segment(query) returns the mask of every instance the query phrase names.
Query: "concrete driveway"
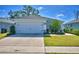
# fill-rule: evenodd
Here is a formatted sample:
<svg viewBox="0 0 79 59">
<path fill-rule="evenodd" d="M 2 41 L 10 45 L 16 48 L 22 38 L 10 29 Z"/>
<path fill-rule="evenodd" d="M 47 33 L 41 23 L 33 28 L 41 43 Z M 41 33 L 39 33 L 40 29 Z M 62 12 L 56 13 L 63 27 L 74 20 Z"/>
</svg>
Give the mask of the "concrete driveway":
<svg viewBox="0 0 79 59">
<path fill-rule="evenodd" d="M 19 34 L 15 34 L 17 35 L 12 35 L 8 37 L 4 38 L 0 40 L 0 52 L 3 52 L 1 53 L 5 52 L 4 53 L 6 52 L 10 53 L 11 52 L 15 53 L 18 52 L 22 53 L 20 52 L 25 53 L 44 53 L 44 46 L 43 35 L 31 35 Z"/>
</svg>

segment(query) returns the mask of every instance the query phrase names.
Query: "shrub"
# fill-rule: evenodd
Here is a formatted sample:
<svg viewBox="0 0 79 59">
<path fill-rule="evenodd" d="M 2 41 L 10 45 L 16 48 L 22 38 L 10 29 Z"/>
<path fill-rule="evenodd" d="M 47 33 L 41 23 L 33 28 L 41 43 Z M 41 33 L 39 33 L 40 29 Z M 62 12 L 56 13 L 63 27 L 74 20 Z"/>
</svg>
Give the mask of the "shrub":
<svg viewBox="0 0 79 59">
<path fill-rule="evenodd" d="M 65 29 L 63 30 L 67 33 L 76 34 L 74 35 L 79 35 L 79 30 L 77 29 Z"/>
<path fill-rule="evenodd" d="M 58 34 L 64 34 L 66 33 L 62 30 L 61 30 L 56 33 Z"/>
<path fill-rule="evenodd" d="M 68 33 L 72 33 L 73 29 L 74 28 L 66 28 L 65 27 L 64 32 Z"/>
<path fill-rule="evenodd" d="M 65 28 L 64 31 L 64 32 L 69 33 L 69 29 Z"/>
<path fill-rule="evenodd" d="M 15 30 L 15 26 L 11 26 L 10 29 L 10 34 L 15 34 L 16 33 Z"/>
<path fill-rule="evenodd" d="M 2 28 L 1 31 L 1 33 L 6 33 L 8 31 L 6 29 Z"/>
<path fill-rule="evenodd" d="M 79 30 L 75 29 L 71 31 L 72 34 L 79 35 Z"/>
</svg>

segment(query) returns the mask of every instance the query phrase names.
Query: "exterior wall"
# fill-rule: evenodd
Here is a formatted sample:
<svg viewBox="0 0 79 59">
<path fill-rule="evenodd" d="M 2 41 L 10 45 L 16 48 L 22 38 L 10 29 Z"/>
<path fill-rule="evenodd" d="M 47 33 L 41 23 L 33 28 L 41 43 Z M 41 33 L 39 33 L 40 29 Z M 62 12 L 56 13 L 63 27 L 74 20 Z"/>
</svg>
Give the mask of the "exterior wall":
<svg viewBox="0 0 79 59">
<path fill-rule="evenodd" d="M 16 33 L 44 33 L 42 32 L 46 30 L 46 26 L 41 23 L 16 23 L 15 27 L 16 29 Z"/>
<path fill-rule="evenodd" d="M 79 23 L 75 23 L 71 24 L 67 24 L 63 26 L 66 28 L 70 28 L 75 29 L 79 29 Z"/>
<path fill-rule="evenodd" d="M 4 23 L 0 23 L 0 34 L 1 32 L 2 27 L 3 28 L 7 30 L 9 33 L 10 29 L 10 26 L 12 26 L 12 24 Z"/>
<path fill-rule="evenodd" d="M 46 27 L 46 22 L 42 20 L 38 20 L 34 19 L 36 20 L 32 19 L 14 19 L 18 21 L 14 21 L 16 22 L 15 29 L 16 27 L 16 33 L 41 33 L 45 32 L 47 28 Z M 22 22 L 22 20 L 23 20 L 23 21 Z M 30 21 L 31 20 L 33 21 Z"/>
<path fill-rule="evenodd" d="M 79 23 L 74 23 L 76 24 L 72 24 L 72 28 L 75 29 L 79 29 Z"/>
<path fill-rule="evenodd" d="M 15 22 L 16 24 L 15 24 L 15 28 L 18 33 L 19 31 L 18 29 L 26 29 L 27 30 L 28 28 L 30 28 L 30 27 L 33 28 L 33 30 L 35 30 L 35 31 L 37 30 L 40 31 L 39 29 L 41 29 L 41 31 L 46 32 L 46 29 L 48 28 L 46 20 L 48 19 L 44 18 L 40 16 L 30 16 L 31 17 L 27 16 L 27 17 L 23 17 L 23 18 L 11 19 L 12 20 L 12 23 Z M 10 26 L 14 24 L 9 24 L 9 23 L 1 23 L 1 25 L 0 25 L 0 32 L 1 32 L 1 28 L 4 28 L 7 29 L 8 31 L 10 31 Z M 22 27 L 19 26 L 23 25 Z M 23 23 L 25 23 L 24 26 Z M 19 25 L 17 25 L 18 23 Z M 26 32 L 25 30 L 24 32 Z M 26 31 L 29 32 L 29 31 Z M 34 32 L 34 31 L 31 31 Z M 36 28 L 34 29 L 34 28 Z M 35 30 L 35 29 L 37 29 Z M 7 21 L 8 22 L 8 21 Z M 23 31 L 23 30 L 22 30 Z"/>
</svg>

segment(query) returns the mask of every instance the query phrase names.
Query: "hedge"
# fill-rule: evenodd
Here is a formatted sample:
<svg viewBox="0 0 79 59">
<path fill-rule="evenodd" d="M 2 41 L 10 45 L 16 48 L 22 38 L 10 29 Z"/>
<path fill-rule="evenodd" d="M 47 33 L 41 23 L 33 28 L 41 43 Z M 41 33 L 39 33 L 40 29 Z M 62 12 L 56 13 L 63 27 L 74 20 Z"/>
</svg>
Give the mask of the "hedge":
<svg viewBox="0 0 79 59">
<path fill-rule="evenodd" d="M 79 29 L 64 29 L 64 32 L 73 34 L 78 35 L 79 35 Z"/>
</svg>

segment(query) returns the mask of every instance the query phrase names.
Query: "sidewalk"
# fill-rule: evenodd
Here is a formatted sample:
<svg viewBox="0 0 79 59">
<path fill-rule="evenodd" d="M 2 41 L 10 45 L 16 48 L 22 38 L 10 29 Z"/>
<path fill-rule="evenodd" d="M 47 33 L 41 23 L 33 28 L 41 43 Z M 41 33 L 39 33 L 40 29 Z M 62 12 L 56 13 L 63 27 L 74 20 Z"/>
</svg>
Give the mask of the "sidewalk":
<svg viewBox="0 0 79 59">
<path fill-rule="evenodd" d="M 48 46 L 50 47 L 45 47 L 45 52 L 48 53 L 79 53 L 79 47 L 65 47 L 57 46 L 59 47 L 55 46 Z"/>
</svg>

